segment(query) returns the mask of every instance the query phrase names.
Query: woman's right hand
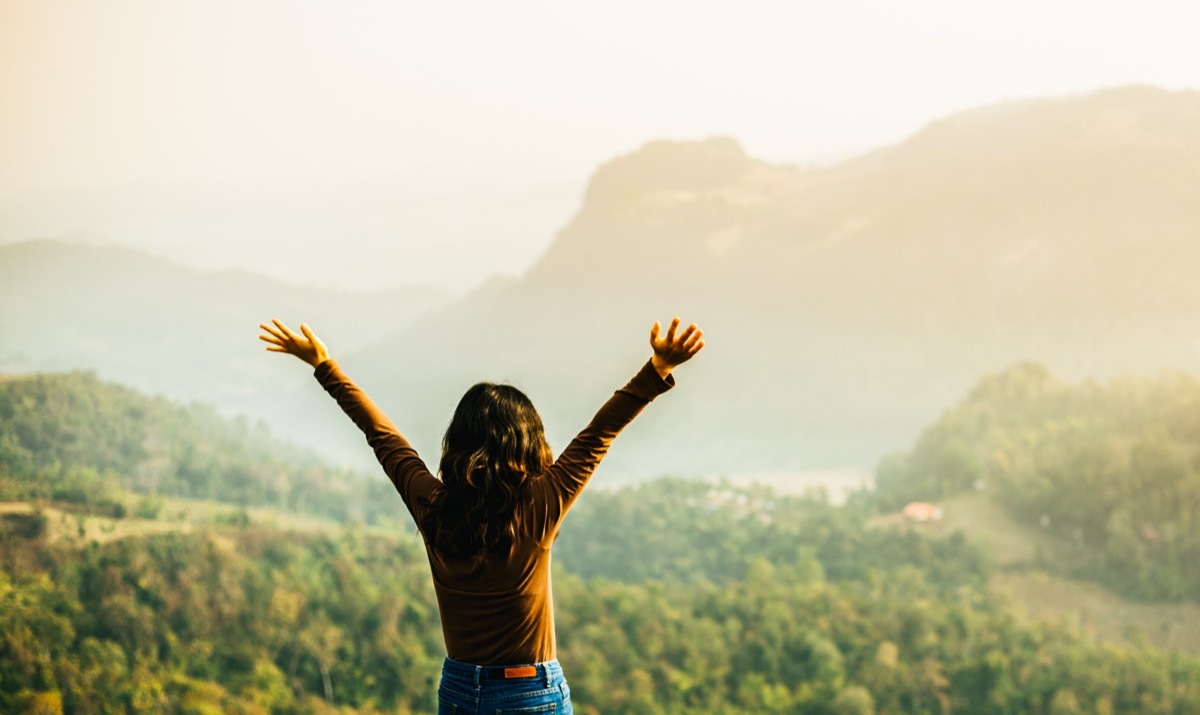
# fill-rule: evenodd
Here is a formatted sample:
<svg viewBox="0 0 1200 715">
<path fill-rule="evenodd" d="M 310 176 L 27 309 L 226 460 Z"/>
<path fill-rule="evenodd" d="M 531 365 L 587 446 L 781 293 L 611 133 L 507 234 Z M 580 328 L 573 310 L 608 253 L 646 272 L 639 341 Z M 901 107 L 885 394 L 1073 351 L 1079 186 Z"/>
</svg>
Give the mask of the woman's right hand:
<svg viewBox="0 0 1200 715">
<path fill-rule="evenodd" d="M 661 325 L 657 320 L 651 328 L 650 341 L 654 354 L 651 361 L 658 374 L 664 378 L 677 366 L 692 358 L 705 345 L 702 339 L 703 333 L 693 322 L 683 332 L 677 335 L 681 318 L 675 317 L 672 321 L 665 336 L 661 336 Z"/>
<path fill-rule="evenodd" d="M 300 328 L 303 335 L 298 335 L 287 326 L 277 319 L 272 319 L 273 326 L 264 323 L 259 326 L 263 333 L 258 337 L 269 344 L 268 351 L 292 354 L 315 368 L 322 362 L 329 359 L 328 351 L 325 345 L 311 330 L 306 324 L 301 323 Z"/>
</svg>

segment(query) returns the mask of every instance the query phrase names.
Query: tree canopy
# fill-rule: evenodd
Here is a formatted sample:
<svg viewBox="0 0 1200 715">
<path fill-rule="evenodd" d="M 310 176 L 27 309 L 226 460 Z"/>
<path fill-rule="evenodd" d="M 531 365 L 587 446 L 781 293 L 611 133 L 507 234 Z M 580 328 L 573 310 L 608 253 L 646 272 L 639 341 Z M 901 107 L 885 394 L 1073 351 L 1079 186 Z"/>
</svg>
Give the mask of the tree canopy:
<svg viewBox="0 0 1200 715">
<path fill-rule="evenodd" d="M 991 495 L 1020 520 L 1059 537 L 1056 551 L 1045 554 L 1049 566 L 1061 572 L 1094 579 L 1121 593 L 1141 599 L 1200 600 L 1200 528 L 1200 383 L 1188 376 L 1126 377 L 1103 383 L 1070 384 L 1057 379 L 1042 366 L 1021 365 L 982 380 L 969 396 L 924 433 L 910 453 L 885 460 L 878 468 L 875 493 L 867 497 L 883 509 L 893 509 L 910 500 L 936 500 L 977 488 Z"/>
</svg>

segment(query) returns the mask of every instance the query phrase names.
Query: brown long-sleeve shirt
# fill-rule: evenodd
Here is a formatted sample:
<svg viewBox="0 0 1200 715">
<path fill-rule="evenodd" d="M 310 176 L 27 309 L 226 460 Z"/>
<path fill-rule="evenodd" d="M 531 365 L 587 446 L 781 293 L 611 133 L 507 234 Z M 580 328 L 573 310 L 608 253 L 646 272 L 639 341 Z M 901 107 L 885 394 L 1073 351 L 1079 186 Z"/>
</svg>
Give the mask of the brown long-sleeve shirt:
<svg viewBox="0 0 1200 715">
<path fill-rule="evenodd" d="M 529 526 L 506 553 L 471 559 L 455 558 L 429 547 L 429 536 L 424 536 L 438 602 L 447 654 L 455 660 L 478 665 L 506 665 L 544 662 L 557 657 L 550 573 L 551 547 L 561 521 L 601 461 L 613 439 L 654 398 L 674 385 L 673 377 L 661 378 L 648 361 L 629 383 L 613 395 L 545 473 L 529 481 L 527 501 L 520 507 L 528 511 L 521 523 Z M 314 375 L 365 435 L 368 443 L 419 526 L 422 522 L 433 494 L 441 484 L 390 420 L 359 387 L 344 374 L 335 362 L 327 359 L 316 368 Z"/>
</svg>

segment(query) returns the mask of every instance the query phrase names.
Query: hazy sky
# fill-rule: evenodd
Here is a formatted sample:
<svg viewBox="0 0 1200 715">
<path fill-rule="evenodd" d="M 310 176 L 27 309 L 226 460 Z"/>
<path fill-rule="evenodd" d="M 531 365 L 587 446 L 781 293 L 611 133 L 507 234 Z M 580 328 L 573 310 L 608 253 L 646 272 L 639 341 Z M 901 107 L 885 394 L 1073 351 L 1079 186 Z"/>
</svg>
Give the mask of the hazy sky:
<svg viewBox="0 0 1200 715">
<path fill-rule="evenodd" d="M 1200 88 L 1200 2 L 1014 0 L 1002 3 L 950 1 L 735 2 L 405 2 L 0 0 L 0 242 L 63 234 L 136 245 L 205 267 L 238 265 L 305 282 L 362 289 L 418 280 L 467 287 L 492 272 L 518 273 L 532 261 L 576 208 L 586 179 L 597 164 L 653 139 L 732 135 L 753 155 L 776 163 L 826 161 L 900 140 L 933 118 L 997 100 L 1077 93 L 1119 84 L 1148 83 L 1168 88 Z"/>
</svg>

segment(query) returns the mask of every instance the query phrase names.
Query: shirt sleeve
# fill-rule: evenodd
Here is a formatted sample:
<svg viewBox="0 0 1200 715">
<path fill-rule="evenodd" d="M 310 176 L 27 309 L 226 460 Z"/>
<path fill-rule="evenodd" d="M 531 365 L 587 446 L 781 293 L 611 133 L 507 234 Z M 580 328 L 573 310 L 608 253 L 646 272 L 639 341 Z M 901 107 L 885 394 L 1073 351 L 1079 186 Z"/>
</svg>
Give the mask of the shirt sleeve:
<svg viewBox="0 0 1200 715">
<path fill-rule="evenodd" d="M 430 498 L 441 482 L 430 472 L 413 447 L 401 434 L 384 412 L 343 372 L 334 360 L 325 360 L 318 365 L 314 372 L 314 376 L 364 434 L 388 478 L 392 481 L 410 513 L 419 524 L 428 507 Z"/>
<path fill-rule="evenodd" d="M 546 485 L 552 493 L 547 516 L 548 526 L 554 526 L 565 514 L 589 480 L 618 434 L 656 397 L 675 385 L 673 376 L 661 377 L 649 360 L 627 385 L 618 390 L 599 410 L 588 425 L 576 436 L 546 473 L 544 479 Z"/>
</svg>

